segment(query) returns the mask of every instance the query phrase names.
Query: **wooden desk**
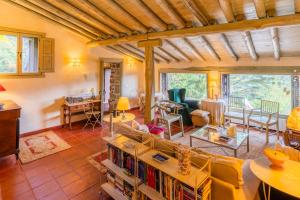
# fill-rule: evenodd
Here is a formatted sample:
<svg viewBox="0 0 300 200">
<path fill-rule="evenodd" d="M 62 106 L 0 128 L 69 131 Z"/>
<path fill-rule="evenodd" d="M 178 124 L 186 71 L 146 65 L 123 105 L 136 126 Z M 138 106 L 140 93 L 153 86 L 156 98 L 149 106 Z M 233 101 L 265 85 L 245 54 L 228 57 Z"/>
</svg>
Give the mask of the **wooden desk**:
<svg viewBox="0 0 300 200">
<path fill-rule="evenodd" d="M 65 127 L 68 123 L 70 129 L 72 129 L 72 116 L 82 114 L 84 113 L 84 111 L 83 107 L 89 104 L 94 104 L 94 106 L 98 106 L 100 111 L 101 109 L 101 101 L 99 100 L 87 100 L 89 101 L 85 101 L 76 103 L 71 103 L 65 102 L 63 106 L 63 123 Z M 67 120 L 68 118 L 68 122 L 67 124 Z"/>
<path fill-rule="evenodd" d="M 19 122 L 21 107 L 12 101 L 8 100 L 9 101 L 2 101 L 0 102 L 4 104 L 4 108 L 0 111 L 0 157 L 7 156 L 13 154 L 15 154 L 17 159 L 18 159 L 19 147 Z"/>
<path fill-rule="evenodd" d="M 298 162 L 289 160 L 285 161 L 284 166 L 282 169 L 278 169 L 272 168 L 270 166 L 270 162 L 264 157 L 254 160 L 251 161 L 250 166 L 251 171 L 255 174 L 256 177 L 260 179 L 263 183 L 264 188 L 266 187 L 265 184 L 269 185 L 269 190 L 264 192 L 265 194 L 265 199 L 270 199 L 270 195 L 271 187 L 276 188 L 276 189 L 281 191 L 294 197 L 300 198 L 300 191 L 299 187 L 300 179 L 300 163 Z"/>
</svg>

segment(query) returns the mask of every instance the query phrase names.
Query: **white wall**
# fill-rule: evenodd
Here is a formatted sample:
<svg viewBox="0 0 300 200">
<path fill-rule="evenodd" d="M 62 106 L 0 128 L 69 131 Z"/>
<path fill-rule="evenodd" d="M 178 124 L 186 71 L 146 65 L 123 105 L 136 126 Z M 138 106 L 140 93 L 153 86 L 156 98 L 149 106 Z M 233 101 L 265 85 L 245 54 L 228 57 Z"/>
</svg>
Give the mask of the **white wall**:
<svg viewBox="0 0 300 200">
<path fill-rule="evenodd" d="M 106 58 L 120 58 L 121 56 L 101 48 L 88 49 L 86 45 L 87 39 L 82 37 L 75 33 L 41 17 L 2 1 L 0 1 L 0 26 L 26 30 L 42 32 L 46 33 L 46 37 L 55 38 L 55 73 L 48 73 L 42 78 L 38 78 L 0 79 L 0 83 L 8 90 L 0 94 L 0 100 L 10 99 L 14 101 L 22 107 L 21 117 L 20 121 L 21 125 L 21 133 L 29 132 L 59 125 L 61 124 L 61 108 L 63 96 L 75 95 L 88 92 L 91 88 L 95 88 L 98 92 L 99 57 Z M 124 83 L 128 85 L 123 87 L 123 93 L 131 97 L 133 104 L 137 104 L 136 96 L 143 84 L 140 80 L 140 74 L 143 73 L 143 64 L 136 62 L 132 65 L 135 70 L 127 69 L 128 66 L 125 60 L 124 65 Z M 75 69 L 70 64 L 71 58 L 80 58 L 81 62 L 81 66 Z"/>
</svg>

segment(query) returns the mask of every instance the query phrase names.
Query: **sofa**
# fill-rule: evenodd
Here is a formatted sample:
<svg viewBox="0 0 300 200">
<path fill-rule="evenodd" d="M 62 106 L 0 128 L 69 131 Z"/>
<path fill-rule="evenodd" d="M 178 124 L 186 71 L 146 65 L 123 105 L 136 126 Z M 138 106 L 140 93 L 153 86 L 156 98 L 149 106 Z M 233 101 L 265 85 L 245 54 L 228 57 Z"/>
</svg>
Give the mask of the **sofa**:
<svg viewBox="0 0 300 200">
<path fill-rule="evenodd" d="M 207 152 L 194 148 L 192 148 L 192 155 L 191 159 L 194 166 L 201 167 L 208 159 L 212 159 L 212 200 L 255 200 L 259 199 L 258 193 L 258 189 L 260 182 L 253 174 L 250 169 L 250 160 L 243 160 L 231 157 L 224 156 L 211 154 Z M 151 135 L 141 131 L 137 130 L 126 124 L 122 123 L 117 123 L 115 126 L 115 133 L 124 135 L 139 142 L 145 141 L 151 137 Z M 179 145 L 179 143 L 172 141 L 154 138 L 154 148 L 168 155 L 173 157 L 177 157 L 177 148 Z"/>
</svg>

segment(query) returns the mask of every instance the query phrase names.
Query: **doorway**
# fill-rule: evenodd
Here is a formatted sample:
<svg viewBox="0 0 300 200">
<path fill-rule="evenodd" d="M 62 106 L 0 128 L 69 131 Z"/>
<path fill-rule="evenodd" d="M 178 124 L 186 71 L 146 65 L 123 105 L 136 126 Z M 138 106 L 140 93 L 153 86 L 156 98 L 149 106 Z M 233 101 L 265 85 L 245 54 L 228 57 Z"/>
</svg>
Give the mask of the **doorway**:
<svg viewBox="0 0 300 200">
<path fill-rule="evenodd" d="M 121 89 L 122 67 L 122 60 L 118 59 L 100 59 L 100 91 L 102 95 L 101 96 L 102 108 L 103 112 L 108 112 L 113 110 L 116 106 L 117 101 L 121 95 Z"/>
</svg>

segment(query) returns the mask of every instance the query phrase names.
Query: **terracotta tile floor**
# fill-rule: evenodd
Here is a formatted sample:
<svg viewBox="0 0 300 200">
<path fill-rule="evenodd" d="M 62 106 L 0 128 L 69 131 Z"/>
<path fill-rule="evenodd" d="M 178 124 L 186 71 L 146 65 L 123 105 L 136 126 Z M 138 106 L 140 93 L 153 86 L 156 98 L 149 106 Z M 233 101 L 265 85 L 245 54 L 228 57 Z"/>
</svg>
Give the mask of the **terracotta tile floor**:
<svg viewBox="0 0 300 200">
<path fill-rule="evenodd" d="M 93 200 L 99 199 L 100 183 L 105 181 L 104 176 L 95 168 L 87 162 L 86 158 L 94 153 L 105 150 L 106 146 L 104 142 L 101 138 L 108 134 L 108 125 L 104 124 L 101 128 L 96 128 L 94 132 L 90 129 L 82 130 L 83 123 L 78 123 L 73 125 L 73 131 L 66 128 L 52 130 L 59 136 L 72 145 L 72 148 L 43 158 L 33 162 L 23 165 L 18 161 L 16 161 L 14 156 L 10 156 L 0 159 L 0 181 L 3 200 L 63 200 L 67 199 L 86 200 Z M 142 114 L 137 111 L 132 111 L 137 117 L 137 121 L 143 122 Z M 103 199 L 109 199 L 104 196 Z"/>
</svg>

